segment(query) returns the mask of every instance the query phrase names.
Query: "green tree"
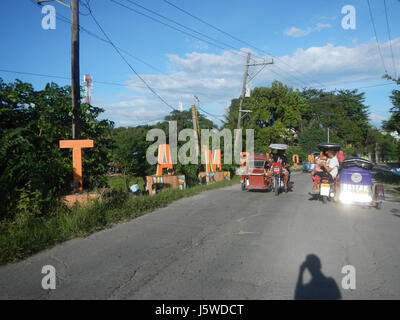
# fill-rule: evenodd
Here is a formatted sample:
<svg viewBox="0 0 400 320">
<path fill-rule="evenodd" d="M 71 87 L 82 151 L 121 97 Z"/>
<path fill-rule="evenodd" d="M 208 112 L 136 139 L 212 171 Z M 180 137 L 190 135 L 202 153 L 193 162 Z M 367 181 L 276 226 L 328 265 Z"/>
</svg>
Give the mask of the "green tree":
<svg viewBox="0 0 400 320">
<path fill-rule="evenodd" d="M 321 129 L 317 128 L 308 128 L 304 130 L 299 134 L 299 144 L 303 151 L 307 154 L 311 154 L 312 152 L 317 151 L 317 146 L 318 144 L 326 141 L 327 136 L 325 131 Z"/>
<path fill-rule="evenodd" d="M 396 143 L 396 141 L 389 133 L 381 135 L 379 143 L 379 155 L 381 160 L 383 161 L 387 161 L 396 160 L 398 156 L 398 147 Z"/>
<path fill-rule="evenodd" d="M 383 121 L 382 126 L 385 130 L 390 131 L 396 131 L 399 135 L 400 133 L 400 91 L 398 90 L 393 90 L 391 95 L 390 98 L 393 106 L 390 110 L 391 116 L 389 120 L 387 121 Z M 394 81 L 399 85 L 400 85 L 400 78 L 396 80 L 388 76 L 385 77 L 388 79 Z"/>
<path fill-rule="evenodd" d="M 155 172 L 155 167 L 147 163 L 146 156 L 147 148 L 150 146 L 151 142 L 146 141 L 146 137 L 147 131 L 152 128 L 149 126 L 140 126 L 136 127 L 131 127 L 127 128 L 121 127 L 113 130 L 113 139 L 114 141 L 112 153 L 112 158 L 114 163 L 121 171 L 125 175 L 130 175 L 143 177 Z"/>
<path fill-rule="evenodd" d="M 42 90 L 35 91 L 31 84 L 25 83 L 18 80 L 12 83 L 6 83 L 0 77 L 0 192 L 1 196 L 0 209 L 0 218 L 8 217 L 12 218 L 15 214 L 21 196 L 34 195 L 36 200 L 40 195 L 40 210 L 44 214 L 60 195 L 71 191 L 72 173 L 72 154 L 71 150 L 59 148 L 59 140 L 70 139 L 71 133 L 72 111 L 70 86 L 60 87 L 54 83 L 49 84 Z M 97 120 L 98 115 L 104 110 L 95 107 L 83 104 L 81 110 L 80 117 L 82 121 L 82 139 L 94 139 L 95 148 L 84 150 L 83 164 L 84 186 L 88 188 L 103 185 L 106 181 L 104 176 L 108 168 L 108 156 L 111 139 L 110 134 L 111 122 L 107 120 Z"/>
</svg>

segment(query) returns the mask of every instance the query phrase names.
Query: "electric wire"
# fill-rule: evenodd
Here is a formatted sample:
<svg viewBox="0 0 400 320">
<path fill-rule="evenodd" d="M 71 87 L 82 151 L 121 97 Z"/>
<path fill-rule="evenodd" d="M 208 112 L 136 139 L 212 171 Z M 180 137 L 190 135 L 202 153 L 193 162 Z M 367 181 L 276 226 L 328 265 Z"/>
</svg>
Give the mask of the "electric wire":
<svg viewBox="0 0 400 320">
<path fill-rule="evenodd" d="M 385 73 L 386 74 L 387 74 L 387 70 L 385 64 L 384 59 L 382 54 L 380 45 L 378 39 L 375 25 L 370 4 L 370 1 L 368 0 L 366 0 L 367 2 L 370 15 L 370 19 L 373 29 L 375 36 L 375 38 L 378 50 L 382 63 Z"/>
<path fill-rule="evenodd" d="M 391 54 L 392 59 L 393 67 L 395 74 L 396 79 L 397 77 L 397 73 L 396 66 L 394 58 L 393 50 L 392 45 L 391 34 L 388 19 L 387 11 L 387 7 L 386 0 L 384 0 L 384 4 L 385 12 L 386 23 L 389 40 L 389 42 Z"/>
<path fill-rule="evenodd" d="M 56 75 L 45 74 L 41 73 L 28 72 L 6 69 L 2 69 L 1 67 L 0 72 L 2 72 L 20 74 L 27 75 L 45 77 L 58 79 L 56 78 L 67 80 L 71 80 L 71 77 Z M 392 85 L 396 85 L 392 82 L 384 82 L 386 83 L 381 83 L 373 85 L 358 87 L 347 89 L 350 90 L 358 90 L 383 86 Z M 121 86 L 126 87 L 127 85 L 126 84 L 106 81 L 99 81 L 93 80 L 93 83 L 108 85 Z M 181 92 L 181 91 L 177 90 L 162 88 L 155 88 L 158 90 Z M 210 98 L 201 93 L 198 93 L 207 98 Z M 140 86 L 140 88 L 148 88 L 145 86 Z M 335 89 L 338 90 L 347 90 L 345 89 Z M 134 86 L 138 86 L 139 88 L 139 85 L 132 85 Z M 277 74 L 276 71 L 275 74 Z"/>
<path fill-rule="evenodd" d="M 150 68 L 160 73 L 165 74 L 162 70 L 134 55 L 128 51 L 120 47 L 118 47 L 119 50 L 129 56 Z M 93 32 L 84 27 L 80 24 L 79 25 L 79 30 L 84 32 L 90 36 L 96 39 L 106 43 L 109 43 L 109 41 L 105 39 Z M 57 12 L 56 19 L 65 23 L 70 24 L 71 24 L 71 20 L 63 15 L 61 13 Z M 40 4 L 38 4 L 33 0 L 29 0 L 30 2 L 36 6 L 40 6 Z M 85 3 L 85 7 L 89 9 Z"/>
<path fill-rule="evenodd" d="M 180 29 L 174 26 L 164 22 L 158 19 L 153 17 L 146 14 L 119 2 L 115 0 L 110 0 L 110 1 L 123 7 L 129 10 L 145 17 L 158 23 L 168 27 L 179 32 L 203 42 L 218 48 L 222 50 L 226 50 L 226 48 L 220 45 L 207 40 L 201 38 L 190 33 Z M 234 54 L 242 57 L 246 57 L 245 56 L 235 51 L 230 51 Z"/>
<path fill-rule="evenodd" d="M 173 110 L 178 110 L 172 106 L 153 89 L 140 75 L 132 66 L 112 41 L 110 38 L 101 26 L 100 24 L 94 16 L 91 10 L 90 11 L 90 15 L 96 24 L 103 34 L 107 39 L 118 54 L 134 73 L 146 86 L 155 96 L 159 98 L 159 100 L 163 102 L 166 106 Z"/>
<path fill-rule="evenodd" d="M 130 0 L 124 0 L 144 10 L 164 19 L 177 25 L 183 28 L 195 33 L 208 39 L 215 42 L 232 49 L 236 51 L 241 52 L 241 49 L 235 47 L 231 45 L 214 38 L 207 35 L 194 29 L 184 25 L 180 23 L 175 20 L 169 18 L 143 6 L 134 1 Z M 243 57 L 245 57 L 244 54 Z"/>
<path fill-rule="evenodd" d="M 260 52 L 263 52 L 279 61 L 303 76 L 303 77 L 307 78 L 313 82 L 314 83 L 318 83 L 318 84 L 323 87 L 327 87 L 325 85 L 320 82 L 317 81 L 306 75 L 287 63 L 282 59 L 276 56 L 269 52 L 259 48 L 253 45 L 248 42 L 237 37 L 215 26 L 187 11 L 187 10 L 183 9 L 178 6 L 167 0 L 162 0 L 166 3 L 180 11 L 190 16 L 195 19 L 212 28 L 243 44 L 244 44 Z"/>
</svg>

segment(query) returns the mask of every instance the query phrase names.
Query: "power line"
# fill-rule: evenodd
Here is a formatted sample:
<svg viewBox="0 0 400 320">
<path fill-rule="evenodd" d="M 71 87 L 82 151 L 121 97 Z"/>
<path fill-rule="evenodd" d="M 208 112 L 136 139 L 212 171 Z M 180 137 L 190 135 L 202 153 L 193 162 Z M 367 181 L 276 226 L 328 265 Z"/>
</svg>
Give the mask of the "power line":
<svg viewBox="0 0 400 320">
<path fill-rule="evenodd" d="M 148 15 L 135 9 L 125 5 L 119 2 L 114 0 L 110 0 L 110 1 L 123 7 L 129 10 L 145 17 L 158 23 L 168 27 L 174 30 L 205 43 L 218 48 L 222 50 L 228 50 L 224 47 L 218 44 L 201 38 L 197 36 L 185 31 L 178 28 L 174 26 L 164 22 L 158 19 Z M 235 50 L 238 50 L 239 52 L 234 51 L 230 51 L 234 54 L 239 56 L 244 57 L 244 55 L 240 54 L 241 51 L 235 48 Z M 188 26 L 184 28 L 188 29 Z"/>
<path fill-rule="evenodd" d="M 114 0 L 109 0 L 121 6 L 138 14 L 139 14 L 159 23 L 182 33 L 189 36 L 201 41 L 217 47 L 223 50 L 225 50 L 225 48 L 218 45 L 210 42 L 206 40 L 202 39 L 187 32 L 179 29 L 166 23 L 162 22 L 162 21 L 150 16 L 146 14 L 136 10 L 123 4 L 119 2 Z"/>
<path fill-rule="evenodd" d="M 184 13 L 199 21 L 208 26 L 218 31 L 239 42 L 255 49 L 260 52 L 263 52 L 280 61 L 284 64 L 298 73 L 312 81 L 313 83 L 317 83 L 321 85 L 323 87 L 325 87 L 325 85 L 314 80 L 310 77 L 301 72 L 292 66 L 288 64 L 282 59 L 268 52 L 253 45 L 248 42 L 238 38 L 231 34 L 209 23 L 204 20 L 181 8 L 167 0 L 162 0 L 166 3 Z"/>
<path fill-rule="evenodd" d="M 351 102 L 351 98 L 341 97 L 334 95 L 330 95 L 326 96 L 313 98 L 310 98 L 310 102 L 314 102 L 313 99 L 318 99 L 315 103 L 322 104 L 328 104 L 336 102 Z M 52 78 L 57 78 L 62 79 L 69 80 L 72 78 L 63 76 L 55 75 L 43 74 L 39 73 L 27 72 L 18 71 L 5 69 L 0 69 L 0 72 L 14 73 L 19 74 L 38 76 Z M 208 112 L 199 106 L 197 107 L 206 114 L 218 121 L 225 122 L 222 118 L 225 116 L 221 115 L 216 115 Z M 379 87 L 377 86 L 395 85 L 391 82 L 386 82 L 388 83 L 384 83 L 350 89 L 347 90 L 358 90 L 366 88 Z M 124 84 L 111 82 L 97 81 L 92 81 L 95 83 L 110 85 L 125 86 Z M 165 119 L 152 119 L 148 120 L 142 119 L 144 120 L 133 120 L 131 121 L 140 122 L 145 121 L 148 123 L 158 121 L 162 121 Z M 329 98 L 333 98 L 333 101 L 322 101 L 319 99 L 327 99 Z M 375 110 L 374 113 L 378 113 Z"/>
<path fill-rule="evenodd" d="M 152 69 L 163 74 L 165 74 L 162 70 L 134 55 L 128 51 L 120 47 L 118 47 L 119 50 L 123 52 L 127 55 L 147 66 Z M 88 34 L 90 36 L 96 39 L 106 43 L 109 43 L 109 41 L 105 39 L 93 32 L 87 29 L 80 24 L 79 25 L 79 30 L 84 32 Z M 70 24 L 72 24 L 71 23 L 70 19 L 61 14 L 62 13 L 57 12 L 56 19 L 65 23 Z M 34 1 L 36 0 L 30 0 L 30 2 L 36 6 L 40 6 Z M 89 10 L 89 7 L 86 5 L 90 2 L 86 2 L 88 3 L 83 5 Z"/>
<path fill-rule="evenodd" d="M 118 47 L 119 50 L 129 56 L 145 65 L 154 70 L 163 74 L 165 74 L 162 70 L 154 66 L 140 58 L 132 54 L 128 51 L 122 48 Z M 85 32 L 92 37 L 104 42 L 110 44 L 109 41 L 101 37 L 80 25 L 79 26 L 80 30 L 84 31 Z M 57 19 L 60 15 L 63 19 L 64 17 L 64 22 L 68 23 L 72 23 L 65 17 L 58 13 L 57 16 Z"/>
<path fill-rule="evenodd" d="M 53 75 L 40 73 L 28 72 L 6 69 L 0 69 L 0 72 L 2 72 L 20 74 L 27 75 L 45 77 L 58 79 L 56 78 L 67 80 L 71 80 L 71 77 L 62 76 L 58 75 Z M 357 90 L 376 87 L 390 85 L 394 85 L 394 83 L 392 82 L 384 82 L 386 83 L 382 83 L 373 85 L 354 88 L 348 89 L 349 90 Z M 108 85 L 127 87 L 127 85 L 123 83 L 119 83 L 106 81 L 99 81 L 93 80 L 93 83 Z M 182 91 L 171 89 L 152 87 L 158 90 L 170 92 L 180 92 Z M 147 88 L 145 85 L 141 86 L 134 84 L 133 87 Z M 210 99 L 211 98 L 199 92 L 201 95 L 205 97 Z M 279 76 L 278 72 L 271 71 L 275 74 Z"/>
<path fill-rule="evenodd" d="M 190 31 L 202 36 L 208 39 L 227 47 L 237 51 L 240 52 L 241 50 L 231 45 L 214 38 L 207 35 L 192 28 L 186 26 L 176 21 L 158 13 L 139 4 L 134 1 L 130 0 L 126 0 L 126 1 L 151 13 L 162 18 L 179 26 Z"/>
<path fill-rule="evenodd" d="M 304 83 L 304 82 L 296 77 L 292 76 L 291 77 L 292 78 L 294 78 L 289 80 L 293 81 L 293 79 L 298 83 L 299 83 L 301 87 Z M 288 80 L 288 77 L 287 77 L 280 75 L 276 72 L 271 69 L 268 71 L 270 71 L 275 74 L 282 77 L 287 80 Z M 286 73 L 287 75 L 287 72 L 279 67 L 276 63 L 275 66 L 277 68 L 282 72 L 280 73 Z M 290 77 L 290 73 L 289 76 Z"/>
<path fill-rule="evenodd" d="M 198 106 L 199 110 L 203 111 L 206 114 L 213 118 L 217 121 L 222 123 L 226 122 L 218 117 L 220 117 L 221 116 L 217 116 L 210 113 L 206 111 L 202 108 Z M 223 117 L 222 115 L 221 117 Z"/>
<path fill-rule="evenodd" d="M 119 47 L 118 48 L 119 50 L 130 56 L 136 60 L 161 73 L 165 74 L 164 72 L 143 60 L 133 55 L 129 52 Z M 131 8 L 127 7 L 122 4 L 112 0 L 110 0 L 124 7 L 137 13 L 145 16 L 160 23 L 168 26 L 176 30 L 187 34 L 187 33 L 167 24 L 164 24 L 163 22 L 153 18 Z M 89 35 L 99 40 L 104 42 L 109 43 L 109 41 L 88 30 L 80 25 L 80 29 L 85 32 Z M 171 21 L 180 25 L 186 28 L 186 27 L 164 16 L 160 15 L 153 11 L 137 4 L 129 0 L 126 0 L 149 11 Z M 58 13 L 56 18 L 66 23 L 71 23 L 69 19 Z M 307 87 L 307 83 L 293 76 L 292 77 L 298 81 L 305 84 Z M 240 49 L 227 45 L 236 50 L 240 52 Z M 243 55 L 233 51 L 233 53 L 243 57 Z M 217 47 L 225 50 L 226 49 L 217 45 Z M 198 38 L 195 36 L 193 37 L 202 41 L 204 40 Z M 205 41 L 204 42 L 214 45 L 215 44 Z M 189 28 L 187 29 L 193 30 L 194 32 L 198 32 L 194 30 Z M 85 7 L 89 9 L 89 8 L 86 4 Z M 284 71 L 277 66 L 282 72 Z M 219 40 L 213 39 L 217 42 Z M 203 35 L 207 37 L 207 35 Z M 255 61 L 254 59 L 251 60 Z"/>
<path fill-rule="evenodd" d="M 222 123 L 226 122 L 225 121 L 220 119 L 219 117 L 224 118 L 224 115 L 215 115 L 208 112 L 202 108 L 200 106 L 200 101 L 198 97 L 196 95 L 195 98 L 197 100 L 198 104 L 197 106 L 199 110 L 203 111 L 206 114 L 210 116 L 218 121 Z"/>
<path fill-rule="evenodd" d="M 166 0 L 162 0 L 171 6 L 175 7 L 175 8 L 184 13 L 214 29 L 220 32 L 241 43 L 254 48 L 259 51 L 262 51 L 247 42 L 236 37 L 227 32 L 226 32 L 219 28 L 211 24 L 196 16 L 185 10 L 170 2 Z"/>
<path fill-rule="evenodd" d="M 397 77 L 397 73 L 396 66 L 394 58 L 393 50 L 392 45 L 391 35 L 389 25 L 388 19 L 387 10 L 386 0 L 384 0 L 385 15 L 386 19 L 386 23 L 389 40 L 391 55 L 396 79 Z"/>
<path fill-rule="evenodd" d="M 375 36 L 375 38 L 378 49 L 379 54 L 384 68 L 385 74 L 387 74 L 387 70 L 384 61 L 380 46 L 378 39 L 375 25 L 369 0 L 367 0 L 368 7 L 369 9 L 371 24 L 372 24 Z"/>
<path fill-rule="evenodd" d="M 0 72 L 5 72 L 10 73 L 21 74 L 28 75 L 39 76 L 51 78 L 56 78 L 68 80 L 71 80 L 71 77 L 60 76 L 54 75 L 43 74 L 28 72 L 15 71 L 15 70 L 0 69 Z"/>
<path fill-rule="evenodd" d="M 247 81 L 247 86 L 260 72 L 261 74 L 262 70 L 264 70 L 267 65 L 268 64 L 264 64 L 258 71 L 248 76 L 250 78 Z"/>
<path fill-rule="evenodd" d="M 26 75 L 36 76 L 50 78 L 60 79 L 67 80 L 71 80 L 71 77 L 55 75 L 45 74 L 41 73 L 27 72 L 18 71 L 14 70 L 4 69 L 0 69 L 0 72 L 12 73 Z M 105 81 L 98 81 L 94 80 L 92 81 L 93 83 L 109 85 L 120 86 L 126 87 L 126 85 L 122 83 L 109 82 Z M 141 87 L 144 88 L 145 88 L 145 86 Z"/>
<path fill-rule="evenodd" d="M 167 121 L 163 118 L 159 118 L 157 119 L 147 119 L 133 120 L 131 121 L 142 123 L 139 125 L 146 125 L 153 122 Z"/>
<path fill-rule="evenodd" d="M 26 72 L 14 70 L 4 69 L 0 69 L 0 72 L 12 73 L 26 75 L 43 77 L 67 80 L 71 80 L 71 77 L 55 75 L 39 73 L 30 72 Z M 117 86 L 125 87 L 125 88 L 130 86 L 132 87 L 143 88 L 148 88 L 144 85 L 134 84 L 128 84 L 106 81 L 101 81 L 93 80 L 94 85 L 95 84 L 99 84 Z M 155 89 L 160 91 L 173 92 L 183 93 L 181 90 L 175 89 L 162 88 L 156 87 L 152 87 Z M 199 93 L 201 94 L 206 97 L 208 97 L 206 95 L 200 92 Z M 191 94 L 191 92 L 186 92 L 186 94 Z"/>
<path fill-rule="evenodd" d="M 90 14 L 90 0 L 87 0 L 82 2 L 81 0 L 80 4 L 82 4 L 88 11 L 88 13 L 81 13 L 80 11 L 80 15 L 85 16 L 89 16 Z"/>
<path fill-rule="evenodd" d="M 199 106 L 197 107 L 205 113 L 219 120 L 220 122 L 221 120 L 219 119 L 225 117 L 222 115 L 217 115 L 210 113 L 203 109 Z"/>
<path fill-rule="evenodd" d="M 162 71 L 139 58 L 131 54 L 127 51 L 118 47 L 122 51 L 144 64 L 155 70 L 160 72 L 164 74 Z M 80 29 L 85 32 L 89 35 L 103 42 L 110 43 L 109 41 L 88 30 L 80 25 Z M 153 13 L 166 19 L 173 22 L 185 27 L 177 22 L 166 17 L 158 14 L 155 12 L 129 0 L 127 1 Z M 60 14 L 57 14 L 57 18 L 66 23 L 71 23 L 69 19 Z M 94 81 L 94 82 L 103 84 L 107 84 L 124 86 L 126 85 L 115 83 L 98 81 Z M 90 8 L 88 2 L 85 6 L 89 12 Z M 295 77 L 292 78 L 296 79 L 300 83 L 302 81 Z M 271 72 L 279 76 L 279 74 L 271 70 Z M 234 50 L 241 51 L 236 48 L 231 46 Z M 275 67 L 279 68 L 282 72 L 286 72 L 277 66 Z M 188 29 L 193 30 L 195 33 L 196 31 L 190 28 Z M 136 11 L 136 10 L 126 7 L 127 8 Z M 256 73 L 257 75 L 262 69 Z M 168 89 L 158 89 L 161 90 L 166 90 Z M 288 79 L 285 76 L 284 79 Z M 141 86 L 135 85 L 133 85 L 139 87 Z M 119 4 L 123 6 L 120 2 Z M 204 33 L 203 35 L 207 37 Z"/>
<path fill-rule="evenodd" d="M 123 55 L 113 42 L 111 40 L 94 16 L 91 10 L 90 9 L 90 14 L 92 18 L 103 34 L 118 54 L 135 74 L 146 86 L 152 93 L 156 96 L 167 106 L 171 109 L 173 110 L 177 110 L 164 99 L 146 82 L 137 72 Z"/>
</svg>

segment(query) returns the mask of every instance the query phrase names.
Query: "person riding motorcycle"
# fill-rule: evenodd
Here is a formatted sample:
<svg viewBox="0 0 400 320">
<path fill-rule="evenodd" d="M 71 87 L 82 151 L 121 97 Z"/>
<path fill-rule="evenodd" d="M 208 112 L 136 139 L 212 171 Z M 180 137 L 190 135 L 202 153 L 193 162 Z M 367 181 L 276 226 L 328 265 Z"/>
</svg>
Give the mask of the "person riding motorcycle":
<svg viewBox="0 0 400 320">
<path fill-rule="evenodd" d="M 314 183 L 313 190 L 318 190 L 318 187 L 319 179 L 315 179 L 315 174 L 319 172 L 323 172 L 322 165 L 323 162 L 326 162 L 327 158 L 321 150 L 320 154 L 315 157 L 315 166 L 311 173 L 311 179 L 312 179 Z"/>
<path fill-rule="evenodd" d="M 287 158 L 285 154 L 285 150 L 283 150 L 279 149 L 277 153 L 273 155 L 273 156 L 269 165 L 268 166 L 267 174 L 269 181 L 271 181 L 272 175 L 272 169 L 273 163 L 280 163 L 282 167 L 282 173 L 285 177 L 285 182 L 284 188 L 286 193 L 288 190 L 288 183 L 290 171 L 290 166 L 287 160 Z"/>
<path fill-rule="evenodd" d="M 312 192 L 310 192 L 311 195 L 315 194 L 319 194 L 320 190 L 320 186 L 319 181 L 320 179 L 324 178 L 328 179 L 330 181 L 334 181 L 336 178 L 338 174 L 339 166 L 339 162 L 336 156 L 336 152 L 332 150 L 328 150 L 324 152 L 324 154 L 328 158 L 326 162 L 322 162 L 321 161 L 320 166 L 323 170 L 322 172 L 315 172 L 313 176 L 314 180 L 316 177 L 320 177 L 316 179 L 318 182 L 314 184 Z"/>
</svg>

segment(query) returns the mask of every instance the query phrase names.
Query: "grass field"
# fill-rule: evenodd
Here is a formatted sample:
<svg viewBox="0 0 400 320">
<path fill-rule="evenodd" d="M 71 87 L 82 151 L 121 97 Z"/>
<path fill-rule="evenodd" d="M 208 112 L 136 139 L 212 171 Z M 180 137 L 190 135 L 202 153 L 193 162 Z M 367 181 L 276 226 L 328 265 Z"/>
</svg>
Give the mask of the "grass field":
<svg viewBox="0 0 400 320">
<path fill-rule="evenodd" d="M 203 192 L 236 184 L 240 181 L 238 176 L 229 181 L 224 181 L 206 185 L 200 185 L 182 190 L 172 189 L 166 189 L 152 196 L 136 196 L 125 191 L 119 190 L 120 180 L 113 180 L 113 187 L 104 193 L 101 200 L 94 200 L 85 207 L 76 206 L 71 209 L 60 207 L 50 215 L 42 217 L 31 214 L 23 214 L 11 222 L 3 221 L 0 225 L 0 265 L 17 261 L 45 249 L 70 239 L 78 237 L 83 237 L 100 230 L 110 227 L 114 224 L 130 220 L 146 213 L 165 206 L 172 202 L 185 197 L 189 197 Z"/>
</svg>

